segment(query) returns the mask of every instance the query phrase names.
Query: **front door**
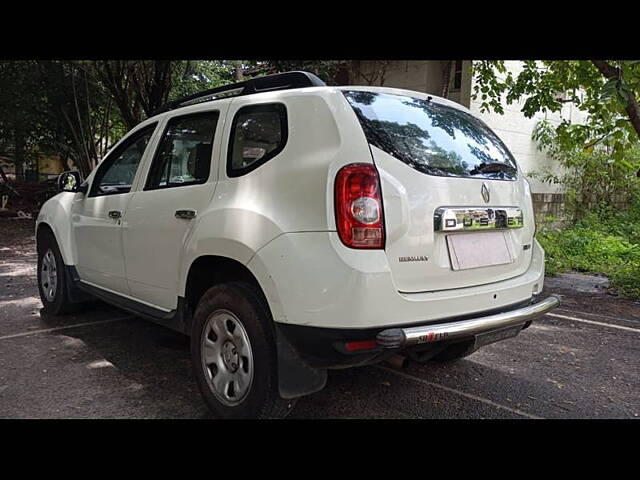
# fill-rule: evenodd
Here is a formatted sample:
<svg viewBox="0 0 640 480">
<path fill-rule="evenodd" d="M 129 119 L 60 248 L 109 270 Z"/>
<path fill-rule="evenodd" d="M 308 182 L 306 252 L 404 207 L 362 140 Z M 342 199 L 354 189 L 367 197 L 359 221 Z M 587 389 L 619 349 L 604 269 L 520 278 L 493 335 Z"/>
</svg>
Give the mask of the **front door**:
<svg viewBox="0 0 640 480">
<path fill-rule="evenodd" d="M 218 100 L 215 109 L 169 118 L 149 168 L 144 188 L 135 193 L 127 209 L 123 222 L 123 240 L 128 284 L 133 298 L 165 311 L 176 309 L 179 276 L 186 244 L 212 199 L 217 178 L 218 161 L 222 128 L 218 125 L 228 104 L 227 100 Z"/>
<path fill-rule="evenodd" d="M 77 269 L 81 280 L 92 285 L 124 295 L 128 295 L 129 291 L 126 279 L 122 243 L 122 218 L 133 194 L 130 191 L 134 182 L 138 168 L 157 124 L 152 124 L 133 133 L 105 158 L 98 168 L 87 194 L 84 198 L 74 203 L 72 215 L 72 227 L 77 249 Z"/>
</svg>

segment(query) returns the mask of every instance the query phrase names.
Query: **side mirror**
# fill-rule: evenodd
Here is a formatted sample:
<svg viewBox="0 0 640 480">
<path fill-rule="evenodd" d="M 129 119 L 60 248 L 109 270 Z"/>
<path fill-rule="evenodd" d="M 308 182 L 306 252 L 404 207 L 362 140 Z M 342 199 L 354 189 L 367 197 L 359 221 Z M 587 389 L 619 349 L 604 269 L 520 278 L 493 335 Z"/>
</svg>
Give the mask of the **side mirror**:
<svg viewBox="0 0 640 480">
<path fill-rule="evenodd" d="M 86 185 L 82 184 L 82 179 L 79 172 L 73 171 L 62 172 L 58 178 L 58 190 L 61 192 L 81 192 L 85 193 L 87 190 Z"/>
</svg>

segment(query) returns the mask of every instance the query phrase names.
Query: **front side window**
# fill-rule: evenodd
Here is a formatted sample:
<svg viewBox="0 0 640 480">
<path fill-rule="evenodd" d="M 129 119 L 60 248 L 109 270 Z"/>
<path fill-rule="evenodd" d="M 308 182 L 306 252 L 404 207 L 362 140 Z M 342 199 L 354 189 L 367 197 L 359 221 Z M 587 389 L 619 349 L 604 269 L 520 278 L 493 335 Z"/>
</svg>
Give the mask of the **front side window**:
<svg viewBox="0 0 640 480">
<path fill-rule="evenodd" d="M 233 121 L 230 139 L 227 168 L 228 176 L 233 177 L 239 176 L 249 172 L 274 157 L 283 150 L 287 139 L 287 120 L 285 107 L 281 104 L 264 104 L 244 107 L 237 111 Z"/>
<path fill-rule="evenodd" d="M 171 118 L 168 123 L 152 163 L 145 190 L 182 186 L 205 183 L 209 177 L 212 155 L 212 149 L 216 126 L 219 116 L 219 112 L 206 112 Z"/>
<path fill-rule="evenodd" d="M 362 126 L 368 142 L 417 170 L 430 175 L 512 180 L 516 178 L 517 168 L 515 161 L 503 142 L 483 122 L 467 112 L 431 101 L 408 96 L 364 91 L 343 91 L 356 114 Z"/>
<path fill-rule="evenodd" d="M 97 173 L 89 196 L 96 196 L 126 193 L 130 191 L 137 169 L 151 137 L 156 127 L 156 123 L 136 133 L 121 146 L 106 158 Z"/>
</svg>

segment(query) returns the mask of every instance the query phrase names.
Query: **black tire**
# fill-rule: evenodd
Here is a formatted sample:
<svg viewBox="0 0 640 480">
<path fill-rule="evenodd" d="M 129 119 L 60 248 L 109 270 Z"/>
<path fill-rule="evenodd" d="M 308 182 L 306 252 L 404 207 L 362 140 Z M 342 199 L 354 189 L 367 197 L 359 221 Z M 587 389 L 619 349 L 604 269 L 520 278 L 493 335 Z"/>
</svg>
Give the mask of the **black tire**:
<svg viewBox="0 0 640 480">
<path fill-rule="evenodd" d="M 71 302 L 68 296 L 68 289 L 66 283 L 65 266 L 58 246 L 54 236 L 50 231 L 46 230 L 38 235 L 37 248 L 37 254 L 38 258 L 37 267 L 37 280 L 39 292 L 45 314 L 54 315 L 61 315 L 69 313 L 76 309 L 77 304 Z M 50 299 L 45 292 L 42 275 L 44 259 L 48 252 L 51 252 L 55 261 L 55 274 L 56 282 L 55 293 Z"/>
<path fill-rule="evenodd" d="M 448 363 L 457 361 L 474 353 L 477 349 L 474 348 L 474 341 L 468 341 L 453 344 L 447 347 L 441 352 L 434 356 L 431 360 L 432 361 L 440 363 Z"/>
<path fill-rule="evenodd" d="M 280 397 L 278 389 L 278 371 L 277 352 L 271 314 L 262 294 L 255 286 L 246 282 L 228 282 L 211 287 L 200 299 L 194 315 L 191 339 L 191 354 L 197 383 L 206 404 L 220 418 L 284 418 L 294 406 L 294 400 L 285 400 Z M 230 312 L 240 322 L 249 341 L 252 359 L 253 377 L 248 390 L 238 404 L 229 405 L 220 400 L 214 391 L 212 378 L 220 372 L 212 374 L 212 370 L 217 371 L 217 365 L 206 366 L 202 356 L 204 336 L 208 334 L 208 320 L 221 312 Z M 224 366 L 227 375 L 230 370 Z"/>
</svg>

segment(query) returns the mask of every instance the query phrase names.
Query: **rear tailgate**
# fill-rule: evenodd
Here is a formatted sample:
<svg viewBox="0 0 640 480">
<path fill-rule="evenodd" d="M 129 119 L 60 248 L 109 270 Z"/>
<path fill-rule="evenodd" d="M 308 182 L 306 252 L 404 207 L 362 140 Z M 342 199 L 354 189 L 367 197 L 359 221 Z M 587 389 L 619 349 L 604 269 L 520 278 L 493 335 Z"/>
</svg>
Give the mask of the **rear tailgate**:
<svg viewBox="0 0 640 480">
<path fill-rule="evenodd" d="M 386 253 L 397 290 L 404 292 L 422 292 L 474 286 L 504 280 L 524 273 L 529 266 L 534 229 L 533 212 L 527 183 L 516 169 L 515 162 L 502 142 L 481 122 L 464 111 L 411 92 L 412 96 L 390 94 L 378 91 L 346 91 L 345 95 L 354 109 L 370 142 L 373 159 L 380 174 L 384 208 L 386 236 Z"/>
</svg>

